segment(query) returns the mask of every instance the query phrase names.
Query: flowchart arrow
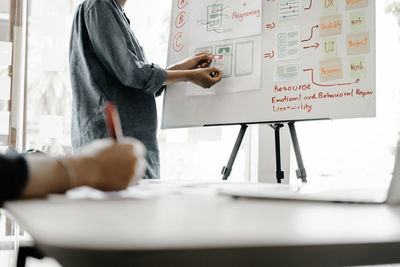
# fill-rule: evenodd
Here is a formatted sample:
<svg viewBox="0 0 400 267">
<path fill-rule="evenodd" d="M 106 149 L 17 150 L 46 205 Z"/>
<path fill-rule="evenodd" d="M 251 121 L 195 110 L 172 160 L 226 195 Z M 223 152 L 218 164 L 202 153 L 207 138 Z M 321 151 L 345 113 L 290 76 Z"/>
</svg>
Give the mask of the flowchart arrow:
<svg viewBox="0 0 400 267">
<path fill-rule="evenodd" d="M 271 30 L 275 28 L 276 26 L 276 25 L 273 21 L 272 24 L 266 24 L 266 28 Z"/>
<path fill-rule="evenodd" d="M 268 53 L 264 54 L 264 58 L 272 59 L 275 55 L 274 56 L 274 51 L 270 52 L 272 53 Z"/>
<path fill-rule="evenodd" d="M 319 25 L 316 25 L 312 27 L 311 30 L 311 35 L 308 39 L 304 40 L 302 40 L 302 42 L 306 42 L 311 40 L 313 38 L 314 30 L 314 29 L 318 29 L 319 27 Z"/>
<path fill-rule="evenodd" d="M 304 8 L 304 10 L 310 10 L 311 9 L 313 0 L 310 0 L 310 4 L 309 7 Z"/>
<path fill-rule="evenodd" d="M 319 43 L 315 43 L 315 45 L 303 47 L 303 49 L 307 49 L 312 48 L 319 49 L 317 48 L 321 45 Z"/>
<path fill-rule="evenodd" d="M 357 79 L 353 82 L 348 83 L 332 84 L 325 84 L 325 85 L 317 83 L 314 80 L 314 69 L 305 69 L 302 71 L 306 72 L 311 71 L 312 75 L 311 73 L 312 79 L 312 83 L 317 86 L 326 87 L 341 86 L 345 86 L 359 83 L 360 81 L 359 77 L 358 79 Z"/>
</svg>

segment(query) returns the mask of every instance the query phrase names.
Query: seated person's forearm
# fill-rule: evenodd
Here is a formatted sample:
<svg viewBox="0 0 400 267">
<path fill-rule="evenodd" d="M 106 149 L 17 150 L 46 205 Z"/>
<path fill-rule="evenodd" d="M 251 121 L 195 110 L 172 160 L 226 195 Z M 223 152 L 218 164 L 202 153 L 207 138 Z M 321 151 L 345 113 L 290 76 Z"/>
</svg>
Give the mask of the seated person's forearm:
<svg viewBox="0 0 400 267">
<path fill-rule="evenodd" d="M 66 169 L 62 166 L 60 162 L 53 158 L 45 156 L 32 156 L 27 158 L 29 173 L 28 182 L 22 194 L 22 198 L 36 198 L 43 197 L 50 193 L 62 193 L 74 187 L 86 185 L 89 186 L 88 179 L 91 172 L 87 172 L 85 176 L 80 173 L 83 172 L 81 162 L 84 160 L 80 159 L 79 161 L 72 158 L 64 158 L 63 160 L 68 162 L 74 170 L 76 177 L 76 181 L 71 181 Z M 90 164 L 86 167 L 90 169 Z"/>
</svg>

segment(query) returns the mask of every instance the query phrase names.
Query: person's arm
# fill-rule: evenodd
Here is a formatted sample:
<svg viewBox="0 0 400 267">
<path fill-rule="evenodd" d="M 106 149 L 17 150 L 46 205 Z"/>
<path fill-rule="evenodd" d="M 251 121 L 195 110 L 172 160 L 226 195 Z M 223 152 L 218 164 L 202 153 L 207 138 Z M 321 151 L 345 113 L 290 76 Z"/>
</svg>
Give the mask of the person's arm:
<svg viewBox="0 0 400 267">
<path fill-rule="evenodd" d="M 212 60 L 212 54 L 206 52 L 202 52 L 180 62 L 174 64 L 168 67 L 167 70 L 190 70 L 198 68 L 205 68 L 209 66 L 211 64 Z"/>
<path fill-rule="evenodd" d="M 132 179 L 137 183 L 143 176 L 145 169 L 145 154 L 145 148 L 140 142 L 130 138 L 124 138 L 122 142 L 116 143 L 110 139 L 98 140 L 93 143 L 74 156 L 66 157 L 62 159 L 66 164 L 61 164 L 59 159 L 46 156 L 31 156 L 26 158 L 29 172 L 29 176 L 27 184 L 21 193 L 21 198 L 36 198 L 43 197 L 50 193 L 62 193 L 74 187 L 83 186 L 88 186 L 105 191 L 116 191 L 126 189 L 132 183 Z M 72 173 L 75 177 L 69 177 Z"/>
<path fill-rule="evenodd" d="M 121 24 L 121 16 L 113 5 L 107 1 L 97 1 L 87 12 L 85 18 L 87 30 L 93 51 L 102 64 L 107 70 L 111 74 L 117 78 L 123 85 L 137 89 L 151 95 L 155 94 L 162 86 L 166 79 L 167 74 L 166 70 L 155 64 L 140 61 L 135 51 L 130 51 L 131 44 L 126 42 L 135 42 L 132 40 L 127 40 L 128 33 L 124 32 L 125 30 Z"/>
<path fill-rule="evenodd" d="M 203 68 L 205 69 L 185 70 L 167 70 L 167 76 L 166 80 L 164 84 L 165 85 L 173 84 L 179 82 L 191 82 L 204 88 L 209 88 L 220 81 L 222 78 L 222 71 L 216 68 Z"/>
</svg>

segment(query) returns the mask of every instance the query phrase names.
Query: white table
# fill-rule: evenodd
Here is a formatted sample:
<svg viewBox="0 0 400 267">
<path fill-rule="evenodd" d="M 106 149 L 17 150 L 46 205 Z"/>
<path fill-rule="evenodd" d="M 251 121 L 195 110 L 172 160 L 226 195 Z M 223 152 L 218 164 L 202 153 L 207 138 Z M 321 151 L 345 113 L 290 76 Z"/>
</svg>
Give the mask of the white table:
<svg viewBox="0 0 400 267">
<path fill-rule="evenodd" d="M 140 266 L 255 266 L 341 266 L 391 263 L 400 262 L 400 207 L 384 205 L 365 205 L 262 200 L 236 199 L 211 193 L 194 193 L 173 194 L 142 200 L 129 199 L 123 200 L 75 200 L 63 199 L 8 202 L 5 207 L 29 233 L 34 238 L 37 246 L 50 256 L 55 258 L 64 266 Z"/>
</svg>

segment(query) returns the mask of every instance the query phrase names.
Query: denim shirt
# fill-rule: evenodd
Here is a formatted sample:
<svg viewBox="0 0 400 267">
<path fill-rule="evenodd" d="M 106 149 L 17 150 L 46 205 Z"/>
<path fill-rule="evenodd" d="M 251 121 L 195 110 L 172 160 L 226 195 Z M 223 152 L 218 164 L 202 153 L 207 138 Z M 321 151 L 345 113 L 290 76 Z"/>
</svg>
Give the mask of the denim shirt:
<svg viewBox="0 0 400 267">
<path fill-rule="evenodd" d="M 78 6 L 74 19 L 70 43 L 70 71 L 73 95 L 72 114 L 72 146 L 76 149 L 96 139 L 108 137 L 103 112 L 104 102 L 113 101 L 116 105 L 120 115 L 122 130 L 125 136 L 135 137 L 144 143 L 148 151 L 147 155 L 148 169 L 146 173 L 146 178 L 159 178 L 159 153 L 157 141 L 157 114 L 155 96 L 161 94 L 166 77 L 166 71 L 155 64 L 148 63 L 142 48 L 131 29 L 130 24 L 117 0 L 85 0 Z"/>
</svg>

